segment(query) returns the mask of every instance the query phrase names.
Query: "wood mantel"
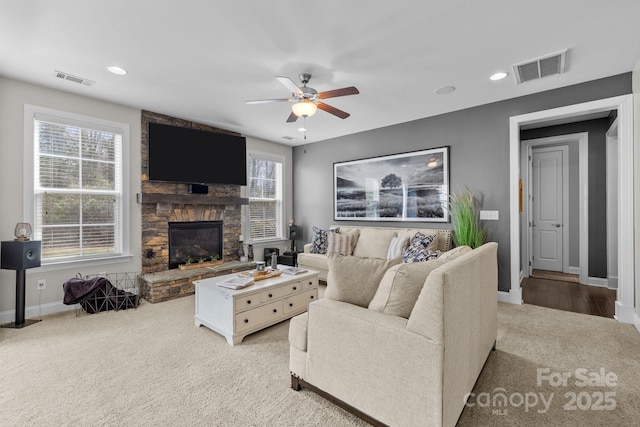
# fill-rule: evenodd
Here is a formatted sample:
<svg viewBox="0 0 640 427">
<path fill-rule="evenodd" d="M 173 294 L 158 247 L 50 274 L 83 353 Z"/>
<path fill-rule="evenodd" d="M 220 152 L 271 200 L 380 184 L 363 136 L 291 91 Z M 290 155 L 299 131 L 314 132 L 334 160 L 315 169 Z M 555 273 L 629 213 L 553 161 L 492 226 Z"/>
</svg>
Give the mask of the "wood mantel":
<svg viewBox="0 0 640 427">
<path fill-rule="evenodd" d="M 205 195 L 189 194 L 169 194 L 147 193 L 137 193 L 136 197 L 138 203 L 145 204 L 143 203 L 178 204 L 205 205 L 246 205 L 250 202 L 248 198 L 234 197 L 209 197 Z"/>
</svg>

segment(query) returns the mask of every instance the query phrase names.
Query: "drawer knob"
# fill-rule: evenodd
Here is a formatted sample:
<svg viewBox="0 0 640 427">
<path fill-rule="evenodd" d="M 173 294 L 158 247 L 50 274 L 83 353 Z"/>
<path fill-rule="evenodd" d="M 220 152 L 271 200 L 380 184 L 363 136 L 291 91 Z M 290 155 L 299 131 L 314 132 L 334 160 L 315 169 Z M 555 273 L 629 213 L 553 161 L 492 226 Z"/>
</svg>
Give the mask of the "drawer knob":
<svg viewBox="0 0 640 427">
<path fill-rule="evenodd" d="M 277 313 L 277 309 L 273 309 L 273 313 Z"/>
<path fill-rule="evenodd" d="M 251 300 L 247 300 L 247 304 L 251 304 Z"/>
<path fill-rule="evenodd" d="M 268 297 L 271 298 L 273 296 L 270 292 L 270 294 L 268 294 Z"/>
<path fill-rule="evenodd" d="M 312 283 L 311 281 L 307 284 L 312 285 L 313 285 L 313 281 Z"/>
<path fill-rule="evenodd" d="M 248 319 L 244 319 L 244 323 L 248 323 L 250 321 Z"/>
<path fill-rule="evenodd" d="M 314 299 L 314 296 L 312 295 L 309 297 L 312 299 Z"/>
<path fill-rule="evenodd" d="M 292 307 L 293 307 L 293 303 L 289 303 L 289 306 Z"/>
<path fill-rule="evenodd" d="M 293 288 L 294 291 L 298 289 L 297 288 L 295 285 Z"/>
</svg>

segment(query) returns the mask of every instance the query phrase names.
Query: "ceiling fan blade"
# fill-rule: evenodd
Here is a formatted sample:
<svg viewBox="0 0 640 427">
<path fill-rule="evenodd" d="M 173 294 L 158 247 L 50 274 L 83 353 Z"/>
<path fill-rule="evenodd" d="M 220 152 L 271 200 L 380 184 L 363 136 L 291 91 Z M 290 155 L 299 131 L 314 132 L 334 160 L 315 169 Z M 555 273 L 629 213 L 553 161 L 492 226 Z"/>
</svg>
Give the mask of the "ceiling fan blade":
<svg viewBox="0 0 640 427">
<path fill-rule="evenodd" d="M 320 99 L 325 99 L 327 98 L 343 96 L 359 94 L 359 92 L 357 88 L 353 86 L 347 87 L 339 89 L 331 90 L 318 93 L 317 96 Z"/>
<path fill-rule="evenodd" d="M 279 99 L 272 99 L 252 100 L 246 101 L 246 104 L 260 104 L 266 103 L 287 102 L 291 102 L 294 100 L 290 98 L 281 98 Z"/>
<path fill-rule="evenodd" d="M 298 95 L 303 96 L 303 92 L 301 90 L 290 78 L 283 76 L 276 76 L 276 79 L 293 93 Z"/>
<path fill-rule="evenodd" d="M 350 116 L 350 114 L 344 111 L 338 109 L 327 104 L 320 102 L 316 104 L 318 108 L 324 111 L 334 115 L 342 119 L 345 119 Z"/>
<path fill-rule="evenodd" d="M 287 123 L 291 123 L 297 121 L 298 117 L 295 113 L 292 112 L 288 118 L 287 121 Z"/>
</svg>

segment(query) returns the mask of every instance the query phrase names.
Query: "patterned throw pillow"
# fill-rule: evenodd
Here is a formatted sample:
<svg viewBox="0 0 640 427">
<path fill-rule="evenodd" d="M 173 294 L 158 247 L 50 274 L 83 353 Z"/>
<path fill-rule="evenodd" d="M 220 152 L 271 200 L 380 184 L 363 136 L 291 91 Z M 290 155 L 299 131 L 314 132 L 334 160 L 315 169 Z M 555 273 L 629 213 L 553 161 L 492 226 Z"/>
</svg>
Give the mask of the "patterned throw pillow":
<svg viewBox="0 0 640 427">
<path fill-rule="evenodd" d="M 314 234 L 311 243 L 310 253 L 325 254 L 327 253 L 328 245 L 328 233 L 338 232 L 339 229 L 335 228 L 327 229 L 323 229 L 313 226 L 312 229 Z"/>
<path fill-rule="evenodd" d="M 440 251 L 431 251 L 426 248 L 434 241 L 437 235 L 425 235 L 422 233 L 418 232 L 412 238 L 408 247 L 404 250 L 403 257 L 403 263 L 421 262 L 436 258 L 440 255 Z"/>
</svg>

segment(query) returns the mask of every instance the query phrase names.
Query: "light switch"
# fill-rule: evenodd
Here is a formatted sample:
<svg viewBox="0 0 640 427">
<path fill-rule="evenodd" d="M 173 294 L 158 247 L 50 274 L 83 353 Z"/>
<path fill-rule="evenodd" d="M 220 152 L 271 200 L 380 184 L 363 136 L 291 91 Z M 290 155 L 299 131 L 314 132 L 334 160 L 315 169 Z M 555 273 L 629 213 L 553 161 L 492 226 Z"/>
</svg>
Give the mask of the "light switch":
<svg viewBox="0 0 640 427">
<path fill-rule="evenodd" d="M 483 220 L 499 220 L 499 211 L 495 210 L 481 210 L 480 213 L 480 219 Z"/>
</svg>

